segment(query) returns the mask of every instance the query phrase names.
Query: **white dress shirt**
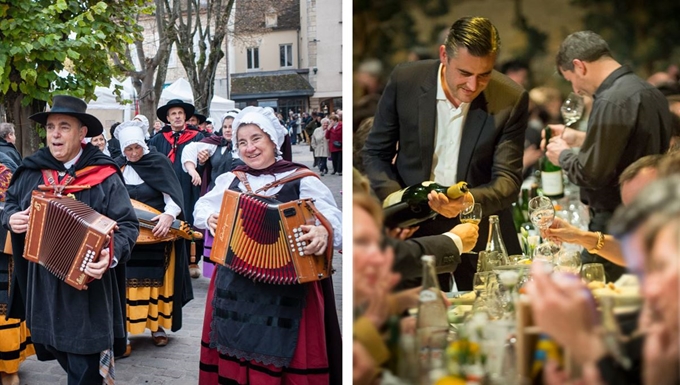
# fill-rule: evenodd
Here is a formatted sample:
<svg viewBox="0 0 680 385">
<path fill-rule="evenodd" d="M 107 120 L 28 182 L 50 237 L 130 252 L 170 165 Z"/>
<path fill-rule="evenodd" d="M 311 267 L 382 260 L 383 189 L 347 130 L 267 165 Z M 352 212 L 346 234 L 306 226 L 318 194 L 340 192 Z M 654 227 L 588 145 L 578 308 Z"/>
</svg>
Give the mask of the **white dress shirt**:
<svg viewBox="0 0 680 385">
<path fill-rule="evenodd" d="M 437 116 L 435 130 L 435 144 L 433 160 L 433 167 L 431 171 L 431 180 L 446 186 L 450 186 L 457 183 L 457 172 L 458 160 L 463 129 L 466 116 L 469 109 L 469 103 L 461 103 L 459 107 L 455 107 L 447 98 L 444 91 L 441 80 L 441 74 L 444 66 L 440 64 L 439 71 L 440 75 L 437 82 Z"/>
</svg>

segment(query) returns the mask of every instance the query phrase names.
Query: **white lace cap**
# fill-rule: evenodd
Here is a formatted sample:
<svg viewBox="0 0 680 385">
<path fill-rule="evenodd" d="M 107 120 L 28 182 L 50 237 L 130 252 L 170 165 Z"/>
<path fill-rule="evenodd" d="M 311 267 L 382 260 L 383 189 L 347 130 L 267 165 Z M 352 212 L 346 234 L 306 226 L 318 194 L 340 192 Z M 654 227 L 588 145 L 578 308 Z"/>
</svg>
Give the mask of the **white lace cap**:
<svg viewBox="0 0 680 385">
<path fill-rule="evenodd" d="M 238 138 L 238 131 L 239 127 L 245 124 L 254 124 L 261 128 L 264 132 L 268 134 L 271 139 L 276 145 L 277 149 L 281 147 L 284 142 L 287 131 L 280 123 L 274 111 L 269 107 L 258 107 L 250 106 L 243 109 L 236 117 L 233 123 L 234 138 Z"/>
<path fill-rule="evenodd" d="M 132 144 L 138 144 L 144 148 L 144 152 L 145 154 L 149 152 L 148 147 L 145 141 L 145 132 L 143 128 L 144 123 L 136 120 L 125 122 L 117 126 L 114 132 L 114 137 L 118 139 L 120 143 L 121 151 L 124 152 L 126 147 L 130 146 Z"/>
</svg>

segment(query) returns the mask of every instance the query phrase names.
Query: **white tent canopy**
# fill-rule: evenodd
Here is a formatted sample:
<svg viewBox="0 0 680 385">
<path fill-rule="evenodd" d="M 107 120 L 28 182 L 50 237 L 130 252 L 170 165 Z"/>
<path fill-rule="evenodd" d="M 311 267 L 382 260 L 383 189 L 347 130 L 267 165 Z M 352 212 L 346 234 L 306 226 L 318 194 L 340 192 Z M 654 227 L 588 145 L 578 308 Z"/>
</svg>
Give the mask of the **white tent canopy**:
<svg viewBox="0 0 680 385">
<path fill-rule="evenodd" d="M 132 104 L 122 104 L 118 102 L 114 93 L 115 85 L 121 83 L 112 78 L 110 87 L 95 87 L 95 94 L 97 99 L 89 102 L 87 106 L 87 112 L 98 118 L 104 126 L 105 136 L 109 137 L 109 127 L 115 122 L 119 122 L 131 120 L 134 110 Z M 122 99 L 133 99 L 127 91 L 123 90 L 121 94 Z"/>
<path fill-rule="evenodd" d="M 159 106 L 164 105 L 171 99 L 180 99 L 185 102 L 193 104 L 194 100 L 191 87 L 188 81 L 183 78 L 179 78 L 174 82 L 162 91 Z M 214 96 L 210 105 L 210 115 L 213 117 L 218 117 L 235 107 L 235 102 L 231 100 L 218 96 Z"/>
</svg>

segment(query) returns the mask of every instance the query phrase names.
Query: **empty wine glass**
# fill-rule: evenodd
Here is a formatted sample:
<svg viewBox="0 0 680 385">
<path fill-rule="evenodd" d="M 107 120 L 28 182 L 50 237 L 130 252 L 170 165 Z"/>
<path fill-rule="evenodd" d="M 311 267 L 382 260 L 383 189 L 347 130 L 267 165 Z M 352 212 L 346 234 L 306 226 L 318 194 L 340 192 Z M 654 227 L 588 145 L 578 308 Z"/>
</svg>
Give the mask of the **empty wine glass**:
<svg viewBox="0 0 680 385">
<path fill-rule="evenodd" d="M 473 288 L 477 298 L 483 295 L 487 289 L 489 282 L 496 278 L 496 274 L 492 271 L 484 271 L 482 272 L 478 272 L 474 273 L 473 280 Z"/>
<path fill-rule="evenodd" d="M 564 101 L 561 107 L 561 113 L 563 118 L 565 122 L 565 126 L 569 127 L 573 124 L 577 122 L 582 116 L 584 108 L 584 102 L 582 97 L 578 95 L 573 92 L 572 91 Z"/>
<path fill-rule="evenodd" d="M 536 261 L 541 261 L 550 266 L 551 268 L 554 267 L 556 257 L 560 249 L 552 242 L 547 241 L 541 243 L 534 249 L 533 260 Z"/>
<path fill-rule="evenodd" d="M 565 250 L 567 249 L 559 251 L 554 259 L 554 263 L 557 270 L 561 272 L 566 272 L 578 275 L 580 271 L 582 262 L 581 263 L 580 253 L 576 250 Z"/>
</svg>

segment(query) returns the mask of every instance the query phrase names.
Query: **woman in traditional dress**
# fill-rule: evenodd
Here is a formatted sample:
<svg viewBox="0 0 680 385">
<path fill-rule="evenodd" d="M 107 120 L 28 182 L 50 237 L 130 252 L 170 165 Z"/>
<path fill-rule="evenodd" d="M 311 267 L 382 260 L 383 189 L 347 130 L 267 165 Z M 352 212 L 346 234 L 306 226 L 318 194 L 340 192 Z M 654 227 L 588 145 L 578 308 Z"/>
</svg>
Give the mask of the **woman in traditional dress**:
<svg viewBox="0 0 680 385">
<path fill-rule="evenodd" d="M 92 138 L 86 138 L 85 141 L 91 143 L 95 146 L 106 155 L 111 156 L 111 154 L 107 146 L 107 141 L 103 133 L 99 135 Z"/>
<path fill-rule="evenodd" d="M 157 346 L 166 346 L 169 338 L 163 328 L 169 328 L 174 332 L 182 327 L 182 306 L 193 297 L 184 245 L 177 247 L 181 240 L 173 241 L 142 245 L 137 244 L 132 251 L 132 256 L 126 266 L 127 332 L 132 335 L 142 333 L 148 328 L 151 332 L 153 343 Z M 166 236 L 172 223 L 181 213 L 183 198 L 178 179 L 167 157 L 147 147 L 142 122 L 133 121 L 120 124 L 113 134 L 119 141 L 123 155 L 115 160 L 121 166 L 126 187 L 131 198 L 152 207 L 161 213 L 151 219 L 158 222 L 152 231 L 154 236 L 161 238 Z M 129 343 L 125 356 L 129 355 L 132 349 Z"/>
<path fill-rule="evenodd" d="M 26 326 L 26 322 L 15 318 L 6 319 L 12 273 L 12 255 L 4 252 L 3 248 L 8 242 L 8 231 L 0 228 L 0 379 L 2 385 L 20 385 L 20 380 L 18 374 L 20 364 L 29 356 L 35 354 L 34 347 L 30 340 L 30 334 Z M 5 192 L 9 185 L 12 173 L 10 169 L 3 164 L 0 164 L 0 201 L 4 202 Z"/>
<path fill-rule="evenodd" d="M 244 164 L 233 151 L 232 136 L 233 132 L 232 125 L 234 119 L 240 110 L 234 109 L 226 112 L 222 118 L 221 135 L 212 135 L 199 141 L 188 144 L 182 154 L 182 163 L 184 171 L 191 175 L 193 185 L 201 185 L 201 197 L 214 186 L 215 179 L 220 175 L 231 170 L 236 166 Z M 213 239 L 211 235 L 206 231 L 204 243 L 203 258 L 203 275 L 208 278 L 212 276 L 214 265 L 209 258 L 211 252 Z M 197 166 L 204 166 L 202 177 L 197 170 Z"/>
<path fill-rule="evenodd" d="M 334 384 L 341 381 L 340 337 L 331 279 L 302 284 L 280 285 L 256 282 L 219 264 L 212 277 L 208 292 L 201 347 L 199 384 L 233 383 L 246 384 Z M 240 157 L 246 164 L 218 177 L 214 188 L 198 200 L 194 212 L 196 227 L 215 230 L 224 191 L 228 189 L 241 192 L 255 190 L 292 174 L 306 166 L 282 160 L 279 149 L 287 132 L 270 108 L 247 107 L 234 119 L 234 134 Z M 341 214 L 330 191 L 316 176 L 306 176 L 262 191 L 260 195 L 270 196 L 281 202 L 296 200 L 300 198 L 314 198 L 316 207 L 331 223 L 334 234 L 329 234 L 325 227 L 314 225 L 301 225 L 304 234 L 299 239 L 307 242 L 305 253 L 310 255 L 321 254 L 329 247 L 340 248 L 342 243 L 341 226 Z M 236 172 L 243 172 L 244 182 L 236 176 Z M 333 244 L 329 244 L 329 235 L 332 235 Z"/>
</svg>

